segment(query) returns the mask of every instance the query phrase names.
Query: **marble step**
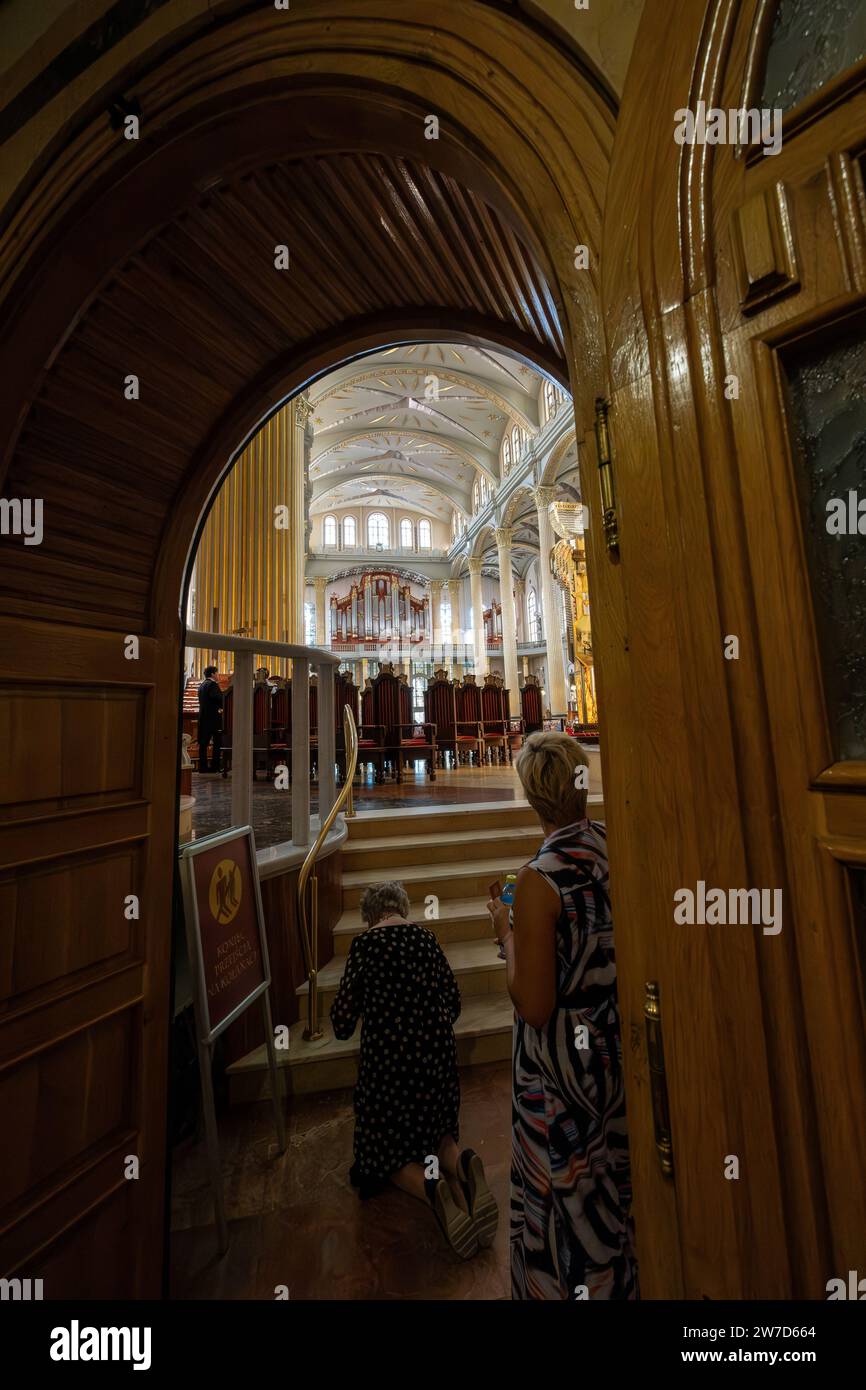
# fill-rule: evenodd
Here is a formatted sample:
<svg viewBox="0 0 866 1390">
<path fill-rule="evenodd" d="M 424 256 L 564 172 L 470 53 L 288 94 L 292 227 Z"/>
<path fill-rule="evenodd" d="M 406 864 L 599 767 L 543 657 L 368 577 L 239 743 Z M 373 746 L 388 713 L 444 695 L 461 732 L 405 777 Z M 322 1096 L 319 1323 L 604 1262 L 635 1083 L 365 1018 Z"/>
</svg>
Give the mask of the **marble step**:
<svg viewBox="0 0 866 1390">
<path fill-rule="evenodd" d="M 300 1021 L 291 1027 L 289 1049 L 276 1052 L 282 1083 L 290 1096 L 337 1089 L 354 1085 L 357 1074 L 357 1060 L 360 1044 L 360 1024 L 351 1039 L 342 1041 L 335 1038 L 327 1017 L 322 1022 L 323 1036 L 315 1042 L 305 1042 L 302 1037 L 305 1021 Z M 455 1026 L 459 1066 L 467 1066 L 511 1058 L 513 1009 L 507 993 L 468 996 Z M 250 1103 L 269 1097 L 270 1089 L 266 1050 L 263 1045 L 227 1068 L 230 1103 Z"/>
<path fill-rule="evenodd" d="M 416 833 L 414 822 L 408 821 L 412 833 L 365 838 L 358 841 L 349 840 L 342 850 L 343 873 L 387 868 L 391 872 L 405 866 L 434 863 L 450 863 L 460 858 L 469 844 L 482 845 L 485 856 L 501 855 L 504 861 L 517 868 L 528 861 L 536 852 L 543 838 L 543 832 L 537 820 L 532 823 L 484 830 L 482 836 L 469 836 L 466 830 L 461 831 Z"/>
<path fill-rule="evenodd" d="M 434 833 L 460 833 L 474 838 L 481 830 L 530 825 L 535 819 L 534 813 L 526 800 L 513 800 L 418 807 L 411 806 L 359 812 L 347 825 L 350 842 L 368 839 L 379 839 L 390 836 L 401 837 L 409 831 L 419 834 Z"/>
<path fill-rule="evenodd" d="M 468 942 L 480 939 L 492 940 L 491 922 L 485 906 L 487 898 L 486 892 L 483 896 L 460 899 L 440 899 L 438 918 L 428 919 L 425 915 L 425 906 L 423 900 L 413 902 L 410 908 L 410 918 L 429 927 L 443 946 L 450 943 Z M 333 945 L 335 957 L 345 956 L 350 948 L 352 939 L 364 929 L 358 906 L 356 906 L 345 910 L 334 928 Z"/>
<path fill-rule="evenodd" d="M 445 943 L 443 948 L 464 1000 L 473 996 L 492 993 L 503 993 L 506 989 L 505 961 L 498 958 L 496 944 L 489 927 L 489 918 L 485 910 L 488 926 L 486 937 Z M 335 955 L 319 972 L 319 995 L 321 1017 L 327 1016 L 337 991 L 346 964 L 346 954 Z M 308 993 L 308 981 L 304 982 L 295 992 L 306 1000 Z"/>
<path fill-rule="evenodd" d="M 344 910 L 358 907 L 363 890 L 372 884 L 398 879 L 405 887 L 411 902 L 424 902 L 433 895 L 441 901 L 457 898 L 471 898 L 487 900 L 489 885 L 495 880 L 504 880 L 505 875 L 520 868 L 529 856 L 516 863 L 507 855 L 495 858 L 468 857 L 443 863 L 417 864 L 343 873 L 342 904 Z M 469 852 L 473 848 L 484 850 L 485 845 L 467 846 Z"/>
</svg>

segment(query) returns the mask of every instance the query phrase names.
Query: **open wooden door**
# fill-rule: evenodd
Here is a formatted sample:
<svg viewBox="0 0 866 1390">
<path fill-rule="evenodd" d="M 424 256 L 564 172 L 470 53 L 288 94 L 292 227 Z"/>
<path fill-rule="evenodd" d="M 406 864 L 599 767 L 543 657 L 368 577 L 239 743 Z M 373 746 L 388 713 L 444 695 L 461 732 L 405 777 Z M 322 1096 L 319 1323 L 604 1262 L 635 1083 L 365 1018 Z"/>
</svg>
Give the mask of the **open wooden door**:
<svg viewBox="0 0 866 1390">
<path fill-rule="evenodd" d="M 826 1281 L 866 1267 L 866 1065 L 860 960 L 866 859 L 866 687 L 863 682 L 864 534 L 828 535 L 827 503 L 858 488 L 866 499 L 866 238 L 862 159 L 866 141 L 866 67 L 847 43 L 841 7 L 772 0 L 673 0 L 646 9 L 624 95 L 605 210 L 602 272 L 611 402 L 610 427 L 620 542 L 618 559 L 608 551 L 600 524 L 591 527 L 591 581 L 604 737 L 603 760 L 626 1043 L 638 1245 L 643 1297 L 827 1297 Z M 710 107 L 784 109 L 782 151 L 765 155 L 760 146 L 676 144 L 677 111 Z M 779 891 L 776 922 L 676 922 L 676 894 L 710 889 Z M 644 1015 L 647 982 L 658 986 L 674 1174 L 663 1173 Z M 588 438 L 583 454 L 585 494 L 600 517 L 595 448 Z"/>
</svg>

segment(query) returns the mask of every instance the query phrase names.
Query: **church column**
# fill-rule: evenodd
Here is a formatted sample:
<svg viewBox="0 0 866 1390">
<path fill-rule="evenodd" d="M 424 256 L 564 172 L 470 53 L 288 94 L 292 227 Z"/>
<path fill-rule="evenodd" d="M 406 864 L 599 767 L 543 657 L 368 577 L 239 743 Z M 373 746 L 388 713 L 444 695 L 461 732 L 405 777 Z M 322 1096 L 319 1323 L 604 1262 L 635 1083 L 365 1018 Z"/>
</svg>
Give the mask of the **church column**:
<svg viewBox="0 0 866 1390">
<path fill-rule="evenodd" d="M 515 625 L 518 643 L 526 640 L 525 579 L 517 579 L 514 586 L 515 594 Z"/>
<path fill-rule="evenodd" d="M 434 579 L 430 581 L 430 620 L 432 649 L 431 654 L 431 660 L 435 663 L 442 660 L 442 622 L 441 617 L 443 581 Z"/>
<path fill-rule="evenodd" d="M 299 395 L 291 404 L 292 415 L 291 488 L 292 499 L 291 508 L 292 526 L 290 531 L 292 583 L 289 607 L 291 641 L 304 642 L 304 608 L 305 570 L 310 525 L 308 503 L 309 460 L 314 431 L 310 422 L 312 407 L 306 395 Z"/>
<path fill-rule="evenodd" d="M 500 595 L 502 630 L 502 644 L 505 686 L 514 702 L 518 688 L 517 644 L 514 600 L 512 586 L 511 541 L 512 541 L 512 527 L 498 527 L 494 532 L 497 547 L 500 579 Z"/>
<path fill-rule="evenodd" d="M 461 600 L 462 580 L 452 578 L 447 581 L 449 593 L 451 610 L 452 669 L 452 678 L 457 679 L 458 675 L 462 675 L 462 652 L 458 658 L 456 649 L 463 644 L 463 635 L 461 623 Z"/>
<path fill-rule="evenodd" d="M 468 562 L 470 581 L 474 643 L 474 661 L 476 678 L 480 681 L 490 671 L 487 653 L 481 575 L 483 561 L 481 557 L 469 557 Z"/>
<path fill-rule="evenodd" d="M 315 639 L 316 645 L 323 647 L 329 645 L 329 635 L 327 629 L 325 595 L 327 584 L 327 576 L 315 576 L 314 581 L 316 609 L 316 634 Z"/>
<path fill-rule="evenodd" d="M 550 568 L 550 555 L 555 543 L 555 539 L 548 511 L 549 506 L 554 497 L 555 489 L 547 487 L 538 487 L 533 494 L 537 511 L 540 555 L 539 568 L 542 591 L 542 608 L 543 628 L 547 654 L 547 703 L 552 715 L 567 713 L 568 705 L 558 593 Z"/>
</svg>

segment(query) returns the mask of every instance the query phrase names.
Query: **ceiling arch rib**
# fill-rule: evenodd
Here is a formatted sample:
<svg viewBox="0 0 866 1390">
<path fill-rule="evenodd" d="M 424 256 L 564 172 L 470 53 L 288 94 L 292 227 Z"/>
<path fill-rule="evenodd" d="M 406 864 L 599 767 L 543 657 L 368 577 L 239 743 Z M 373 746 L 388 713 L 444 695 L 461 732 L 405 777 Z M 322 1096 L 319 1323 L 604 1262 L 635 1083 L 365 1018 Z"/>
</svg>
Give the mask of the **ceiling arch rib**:
<svg viewBox="0 0 866 1390">
<path fill-rule="evenodd" d="M 417 451 L 438 447 L 453 454 L 470 467 L 495 476 L 495 468 L 492 452 L 479 446 L 473 448 L 454 435 L 416 426 L 391 425 L 383 421 L 375 428 L 351 428 L 344 430 L 332 430 L 316 437 L 310 466 L 321 466 L 326 459 L 340 453 L 355 442 L 378 441 L 401 438 L 415 444 Z M 324 447 L 319 450 L 316 446 L 320 440 Z"/>
<path fill-rule="evenodd" d="M 310 513 L 316 514 L 328 509 L 402 505 L 412 509 L 435 514 L 443 521 L 449 520 L 451 510 L 455 509 L 463 516 L 468 516 L 464 501 L 444 487 L 422 480 L 406 479 L 400 472 L 367 473 L 360 478 L 355 475 L 336 480 L 332 477 L 314 482 L 311 491 Z M 437 507 L 434 497 L 445 506 Z M 432 494 L 432 498 L 425 498 L 424 492 Z"/>
<path fill-rule="evenodd" d="M 394 382 L 405 390 L 413 387 L 416 398 L 424 400 L 430 376 L 445 383 L 439 398 L 458 399 L 451 390 L 467 388 L 521 428 L 534 435 L 538 429 L 538 392 L 528 390 L 524 381 L 514 386 L 510 381 L 519 381 L 517 372 L 526 372 L 515 362 L 510 363 L 505 380 L 482 377 L 478 368 L 488 360 L 503 361 L 502 354 L 482 353 L 463 344 L 431 344 L 414 344 L 398 350 L 393 348 L 378 356 L 376 367 L 357 372 L 357 364 L 350 363 L 331 375 L 312 392 L 311 401 L 315 412 L 320 412 L 327 403 L 371 382 L 377 382 L 384 386 Z M 446 353 L 453 356 L 453 360 L 468 364 L 465 370 L 444 365 Z M 530 385 L 534 386 L 536 376 L 532 373 Z"/>
</svg>

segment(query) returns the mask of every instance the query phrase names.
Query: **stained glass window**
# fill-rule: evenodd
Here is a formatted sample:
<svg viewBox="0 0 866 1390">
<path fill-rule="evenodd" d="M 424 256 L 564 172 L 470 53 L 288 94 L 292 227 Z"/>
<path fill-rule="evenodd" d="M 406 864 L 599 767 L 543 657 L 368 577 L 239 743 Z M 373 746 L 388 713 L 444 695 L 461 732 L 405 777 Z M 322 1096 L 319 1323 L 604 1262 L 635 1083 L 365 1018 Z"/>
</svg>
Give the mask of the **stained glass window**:
<svg viewBox="0 0 866 1390">
<path fill-rule="evenodd" d="M 771 36 L 760 105 L 764 108 L 789 110 L 838 74 L 844 71 L 866 55 L 866 6 L 862 0 L 780 0 Z"/>
<path fill-rule="evenodd" d="M 821 646 L 826 698 L 837 759 L 866 759 L 866 467 L 866 336 L 861 329 L 826 347 L 807 349 L 787 361 L 802 511 L 816 622 Z M 863 501 L 862 518 L 857 506 Z"/>
</svg>

